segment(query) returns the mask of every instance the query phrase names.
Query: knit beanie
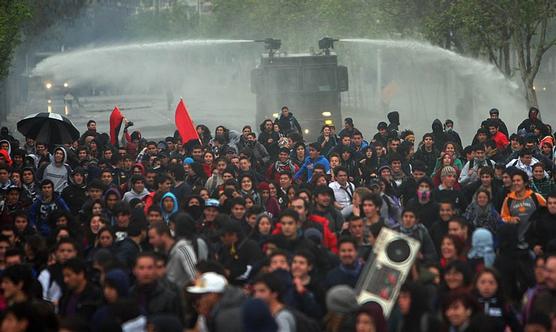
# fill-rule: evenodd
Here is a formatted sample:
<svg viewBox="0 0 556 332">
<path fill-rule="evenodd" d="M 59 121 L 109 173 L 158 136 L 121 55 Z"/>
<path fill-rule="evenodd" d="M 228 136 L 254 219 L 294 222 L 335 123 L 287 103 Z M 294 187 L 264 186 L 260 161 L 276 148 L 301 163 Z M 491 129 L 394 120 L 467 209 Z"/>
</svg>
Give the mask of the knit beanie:
<svg viewBox="0 0 556 332">
<path fill-rule="evenodd" d="M 449 175 L 454 175 L 454 177 L 457 173 L 454 167 L 450 166 L 444 166 L 441 171 L 441 178 L 445 177 Z"/>
<path fill-rule="evenodd" d="M 114 269 L 107 272 L 105 276 L 105 283 L 117 291 L 119 297 L 126 297 L 128 294 L 130 283 L 128 275 L 124 271 L 120 269 Z"/>
<path fill-rule="evenodd" d="M 326 305 L 329 312 L 333 312 L 343 314 L 347 314 L 356 311 L 359 307 L 358 303 L 357 303 L 355 291 L 350 287 L 346 285 L 340 285 L 333 287 L 327 292 L 326 297 Z"/>
<path fill-rule="evenodd" d="M 244 330 L 246 332 L 274 332 L 278 331 L 278 327 L 275 320 L 271 314 L 269 309 L 265 302 L 259 299 L 253 298 L 255 299 L 250 299 L 245 302 L 242 309 L 242 318 Z"/>
</svg>

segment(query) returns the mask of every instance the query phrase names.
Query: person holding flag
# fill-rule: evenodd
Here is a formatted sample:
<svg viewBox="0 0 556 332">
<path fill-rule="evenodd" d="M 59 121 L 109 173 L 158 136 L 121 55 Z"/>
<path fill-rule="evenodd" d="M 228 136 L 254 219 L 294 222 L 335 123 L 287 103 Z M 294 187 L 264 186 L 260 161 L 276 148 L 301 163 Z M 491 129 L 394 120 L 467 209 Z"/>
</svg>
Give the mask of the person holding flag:
<svg viewBox="0 0 556 332">
<path fill-rule="evenodd" d="M 187 108 L 183 100 L 184 99 L 180 99 L 175 114 L 175 121 L 177 130 L 182 139 L 182 144 L 185 146 L 192 147 L 192 146 L 201 144 L 200 141 L 199 135 L 188 112 Z"/>
<path fill-rule="evenodd" d="M 128 128 L 134 125 L 133 122 L 129 121 L 121 112 L 117 106 L 116 106 L 111 113 L 110 118 L 110 144 L 117 148 L 121 145 L 126 148 L 127 152 L 131 155 L 137 154 L 138 145 L 142 137 L 140 131 L 135 131 L 129 135 Z M 122 123 L 124 123 L 124 127 L 123 134 L 119 142 L 118 138 Z"/>
</svg>

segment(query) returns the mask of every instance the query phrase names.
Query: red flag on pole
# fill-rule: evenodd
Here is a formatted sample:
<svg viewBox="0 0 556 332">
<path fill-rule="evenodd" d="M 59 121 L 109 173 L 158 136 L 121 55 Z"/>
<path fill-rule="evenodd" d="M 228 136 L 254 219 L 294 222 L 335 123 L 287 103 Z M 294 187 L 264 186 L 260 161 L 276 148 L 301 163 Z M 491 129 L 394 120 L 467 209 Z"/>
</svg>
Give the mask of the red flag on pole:
<svg viewBox="0 0 556 332">
<path fill-rule="evenodd" d="M 185 144 L 191 140 L 199 140 L 199 136 L 196 130 L 190 117 L 187 109 L 183 99 L 181 99 L 176 109 L 175 116 L 175 121 L 177 129 L 179 133 L 182 138 L 182 143 Z"/>
<path fill-rule="evenodd" d="M 118 140 L 119 133 L 124 117 L 121 113 L 117 106 L 116 106 L 111 113 L 110 118 L 110 142 L 113 146 L 117 146 Z"/>
</svg>

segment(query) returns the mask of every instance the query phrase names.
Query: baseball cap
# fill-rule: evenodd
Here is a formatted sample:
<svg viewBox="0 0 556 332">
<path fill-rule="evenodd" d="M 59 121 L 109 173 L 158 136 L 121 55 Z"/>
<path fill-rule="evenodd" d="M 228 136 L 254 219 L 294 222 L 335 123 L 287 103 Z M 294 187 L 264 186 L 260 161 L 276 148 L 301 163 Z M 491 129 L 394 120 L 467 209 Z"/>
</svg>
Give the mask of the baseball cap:
<svg viewBox="0 0 556 332">
<path fill-rule="evenodd" d="M 13 185 L 8 186 L 8 189 L 7 187 L 6 192 L 12 191 L 16 191 L 21 192 L 22 190 L 22 188 L 12 184 Z"/>
<path fill-rule="evenodd" d="M 218 293 L 223 293 L 227 285 L 227 280 L 222 276 L 216 273 L 212 272 L 208 272 L 203 274 L 202 274 L 200 278 L 196 280 L 195 285 L 187 288 L 187 292 L 195 294 Z"/>
<path fill-rule="evenodd" d="M 218 208 L 219 206 L 220 205 L 218 200 L 216 199 L 210 198 L 205 201 L 205 208 L 214 207 L 214 208 Z"/>
<path fill-rule="evenodd" d="M 77 174 L 79 174 L 83 176 L 87 173 L 86 172 L 84 168 L 79 166 L 80 167 L 76 167 L 71 173 L 71 176 L 73 176 Z"/>
</svg>

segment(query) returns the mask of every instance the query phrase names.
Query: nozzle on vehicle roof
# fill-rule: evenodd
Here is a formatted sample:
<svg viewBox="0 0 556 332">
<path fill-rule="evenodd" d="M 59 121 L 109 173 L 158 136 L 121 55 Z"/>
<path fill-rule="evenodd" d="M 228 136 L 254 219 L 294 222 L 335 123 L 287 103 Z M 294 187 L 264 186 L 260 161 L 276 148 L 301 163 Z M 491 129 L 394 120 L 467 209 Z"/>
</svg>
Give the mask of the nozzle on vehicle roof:
<svg viewBox="0 0 556 332">
<path fill-rule="evenodd" d="M 265 49 L 269 50 L 269 56 L 273 56 L 277 50 L 279 50 L 281 47 L 281 39 L 267 38 L 266 39 L 260 40 L 255 40 L 255 42 L 263 42 L 265 45 Z"/>
<path fill-rule="evenodd" d="M 330 53 L 330 49 L 334 49 L 334 42 L 338 41 L 340 40 L 329 37 L 324 37 L 320 39 L 318 43 L 319 45 L 319 49 L 320 49 L 324 51 L 326 55 L 329 55 Z"/>
</svg>

